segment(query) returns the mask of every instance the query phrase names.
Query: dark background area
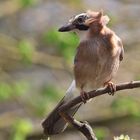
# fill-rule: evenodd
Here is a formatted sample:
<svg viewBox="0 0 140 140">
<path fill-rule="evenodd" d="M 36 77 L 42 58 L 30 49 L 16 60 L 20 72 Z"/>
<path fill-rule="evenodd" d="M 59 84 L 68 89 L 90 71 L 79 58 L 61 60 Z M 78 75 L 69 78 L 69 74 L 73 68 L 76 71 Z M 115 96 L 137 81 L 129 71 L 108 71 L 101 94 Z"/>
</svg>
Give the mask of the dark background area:
<svg viewBox="0 0 140 140">
<path fill-rule="evenodd" d="M 55 106 L 65 93 L 73 78 L 72 66 L 76 47 L 79 41 L 77 36 L 72 33 L 61 33 L 57 32 L 59 27 L 69 20 L 70 17 L 90 9 L 96 11 L 104 10 L 104 14 L 108 14 L 111 20 L 108 26 L 112 29 L 122 38 L 125 50 L 124 61 L 121 63 L 119 71 L 113 81 L 117 83 L 135 80 L 140 80 L 140 28 L 139 30 L 140 20 L 139 16 L 140 12 L 140 0 L 102 0 L 98 1 L 90 0 L 27 0 L 0 0 L 0 140 L 39 140 L 43 137 L 41 123 L 44 118 Z M 104 140 L 113 139 L 113 137 L 121 134 L 128 135 L 133 138 L 138 140 L 140 137 L 140 98 L 139 89 L 121 91 L 113 97 L 106 95 L 100 96 L 83 106 L 76 115 L 77 120 L 86 120 L 90 122 L 99 140 Z M 63 133 L 52 137 L 51 140 L 86 140 L 77 130 L 75 130 L 71 127 Z"/>
</svg>

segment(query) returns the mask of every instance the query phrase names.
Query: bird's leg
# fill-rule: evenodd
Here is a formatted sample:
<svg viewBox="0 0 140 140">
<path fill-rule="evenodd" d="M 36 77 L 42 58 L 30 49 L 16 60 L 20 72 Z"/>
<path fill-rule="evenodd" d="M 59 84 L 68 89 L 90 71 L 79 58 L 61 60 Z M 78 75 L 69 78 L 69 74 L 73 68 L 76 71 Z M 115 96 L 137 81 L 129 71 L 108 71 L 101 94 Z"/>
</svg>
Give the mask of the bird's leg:
<svg viewBox="0 0 140 140">
<path fill-rule="evenodd" d="M 88 93 L 83 90 L 83 88 L 81 88 L 81 90 L 80 95 L 83 102 L 86 103 L 86 101 L 90 98 Z"/>
<path fill-rule="evenodd" d="M 104 83 L 104 86 L 107 86 L 110 90 L 110 92 L 108 94 L 113 96 L 116 91 L 116 86 L 113 82 L 109 81 L 109 82 Z"/>
</svg>

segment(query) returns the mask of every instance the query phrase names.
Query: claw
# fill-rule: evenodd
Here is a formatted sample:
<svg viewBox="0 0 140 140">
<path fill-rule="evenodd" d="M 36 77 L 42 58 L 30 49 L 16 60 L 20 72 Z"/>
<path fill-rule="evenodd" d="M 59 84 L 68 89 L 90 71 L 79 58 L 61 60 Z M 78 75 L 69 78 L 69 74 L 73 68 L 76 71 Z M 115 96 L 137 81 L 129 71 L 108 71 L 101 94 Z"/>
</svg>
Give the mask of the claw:
<svg viewBox="0 0 140 140">
<path fill-rule="evenodd" d="M 86 103 L 86 101 L 90 98 L 88 93 L 82 90 L 80 93 L 82 101 L 85 103 Z"/>
<path fill-rule="evenodd" d="M 113 82 L 109 82 L 104 84 L 108 86 L 107 87 L 111 90 L 110 91 L 108 94 L 113 96 L 116 91 L 116 86 Z"/>
</svg>

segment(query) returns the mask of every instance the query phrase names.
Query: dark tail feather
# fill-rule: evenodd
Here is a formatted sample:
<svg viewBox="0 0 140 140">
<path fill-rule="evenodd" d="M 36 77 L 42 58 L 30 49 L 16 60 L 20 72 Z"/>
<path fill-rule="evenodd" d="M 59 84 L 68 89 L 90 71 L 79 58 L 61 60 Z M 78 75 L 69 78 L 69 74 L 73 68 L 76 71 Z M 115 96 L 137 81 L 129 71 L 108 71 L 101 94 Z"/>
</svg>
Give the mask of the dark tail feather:
<svg viewBox="0 0 140 140">
<path fill-rule="evenodd" d="M 57 134 L 63 132 L 66 128 L 68 124 L 59 114 L 58 111 L 61 106 L 65 103 L 65 98 L 63 98 L 56 107 L 43 122 L 42 125 L 44 129 L 44 133 L 47 135 L 52 135 Z M 81 105 L 80 103 L 79 105 L 77 105 L 67 111 L 67 112 L 70 116 L 74 116 L 74 115 L 77 111 Z"/>
</svg>

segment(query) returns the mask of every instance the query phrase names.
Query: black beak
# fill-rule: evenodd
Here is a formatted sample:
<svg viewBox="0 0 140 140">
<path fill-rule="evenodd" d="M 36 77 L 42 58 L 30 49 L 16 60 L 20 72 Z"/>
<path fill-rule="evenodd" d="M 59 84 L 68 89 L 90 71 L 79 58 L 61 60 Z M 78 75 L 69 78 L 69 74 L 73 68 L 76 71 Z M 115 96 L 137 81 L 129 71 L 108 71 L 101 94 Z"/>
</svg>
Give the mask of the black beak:
<svg viewBox="0 0 140 140">
<path fill-rule="evenodd" d="M 76 28 L 76 26 L 71 23 L 69 23 L 65 25 L 58 29 L 59 32 L 65 32 L 70 31 Z"/>
</svg>

